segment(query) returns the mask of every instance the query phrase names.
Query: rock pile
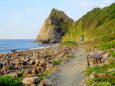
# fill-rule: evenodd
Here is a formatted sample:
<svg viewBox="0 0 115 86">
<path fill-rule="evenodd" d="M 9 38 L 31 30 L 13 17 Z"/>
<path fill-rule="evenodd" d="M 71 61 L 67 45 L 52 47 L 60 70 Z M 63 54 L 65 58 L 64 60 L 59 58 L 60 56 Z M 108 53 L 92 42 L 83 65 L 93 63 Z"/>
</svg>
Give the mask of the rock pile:
<svg viewBox="0 0 115 86">
<path fill-rule="evenodd" d="M 52 63 L 55 61 L 58 61 L 63 60 L 64 57 L 70 57 L 72 56 L 72 52 L 76 49 L 74 48 L 73 48 L 66 46 L 57 46 L 53 47 L 40 49 L 29 50 L 17 52 L 16 51 L 14 52 L 9 53 L 5 55 L 2 55 L 0 58 L 0 76 L 2 76 L 6 74 L 8 74 L 14 77 L 18 77 L 18 76 L 21 72 L 24 79 L 23 82 L 25 85 L 27 81 L 29 84 L 30 82 L 28 82 L 28 80 L 31 81 L 31 79 L 33 79 L 33 78 L 38 80 L 37 82 L 39 82 L 39 77 L 37 78 L 33 76 L 36 76 L 40 73 L 44 73 L 46 71 L 50 70 L 50 69 L 55 67 L 56 66 Z M 31 84 L 34 84 L 34 82 L 36 83 L 36 81 L 34 81 L 33 80 Z"/>
</svg>

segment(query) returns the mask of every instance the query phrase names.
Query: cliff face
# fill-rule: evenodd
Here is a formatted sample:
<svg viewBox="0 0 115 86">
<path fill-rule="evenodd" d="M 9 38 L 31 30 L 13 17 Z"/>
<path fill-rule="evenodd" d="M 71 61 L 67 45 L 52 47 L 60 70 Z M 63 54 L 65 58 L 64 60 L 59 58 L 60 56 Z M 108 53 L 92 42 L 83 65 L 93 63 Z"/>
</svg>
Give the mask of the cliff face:
<svg viewBox="0 0 115 86">
<path fill-rule="evenodd" d="M 56 10 L 57 9 L 53 9 L 50 14 L 48 18 L 46 19 L 44 24 L 41 29 L 36 40 L 36 42 L 49 43 L 57 43 L 61 41 L 62 37 L 67 31 L 69 25 L 72 24 L 73 20 L 68 17 L 64 12 Z"/>
</svg>

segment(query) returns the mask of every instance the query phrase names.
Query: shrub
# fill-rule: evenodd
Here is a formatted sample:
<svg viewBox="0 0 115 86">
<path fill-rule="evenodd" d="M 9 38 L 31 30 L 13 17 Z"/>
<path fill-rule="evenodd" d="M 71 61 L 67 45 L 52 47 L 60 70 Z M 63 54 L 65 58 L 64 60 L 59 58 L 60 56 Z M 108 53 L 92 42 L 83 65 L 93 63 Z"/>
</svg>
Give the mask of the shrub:
<svg viewBox="0 0 115 86">
<path fill-rule="evenodd" d="M 16 80 L 12 77 L 8 75 L 3 75 L 5 76 L 0 77 L 0 86 L 23 86 L 23 84 L 22 84 L 20 79 Z"/>
</svg>

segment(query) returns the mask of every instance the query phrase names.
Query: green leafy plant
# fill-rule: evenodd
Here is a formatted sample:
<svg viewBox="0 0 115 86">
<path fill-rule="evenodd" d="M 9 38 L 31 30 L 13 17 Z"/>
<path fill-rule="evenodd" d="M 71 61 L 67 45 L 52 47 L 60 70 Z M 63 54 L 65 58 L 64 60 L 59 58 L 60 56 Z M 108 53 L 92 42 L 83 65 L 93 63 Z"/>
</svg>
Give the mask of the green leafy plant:
<svg viewBox="0 0 115 86">
<path fill-rule="evenodd" d="M 8 75 L 3 75 L 5 76 L 0 77 L 0 86 L 23 86 L 23 85 L 20 79 L 16 80 L 12 77 Z"/>
</svg>

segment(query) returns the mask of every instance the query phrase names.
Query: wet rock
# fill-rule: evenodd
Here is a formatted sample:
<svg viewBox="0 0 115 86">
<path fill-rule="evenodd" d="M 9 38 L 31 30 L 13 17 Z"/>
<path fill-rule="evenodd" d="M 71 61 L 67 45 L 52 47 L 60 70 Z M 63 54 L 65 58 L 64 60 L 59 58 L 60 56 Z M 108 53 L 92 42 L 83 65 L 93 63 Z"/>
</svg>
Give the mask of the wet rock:
<svg viewBox="0 0 115 86">
<path fill-rule="evenodd" d="M 35 84 L 40 82 L 40 78 L 37 76 L 33 76 L 35 77 L 25 77 L 22 81 L 23 83 L 28 85 Z"/>
</svg>

